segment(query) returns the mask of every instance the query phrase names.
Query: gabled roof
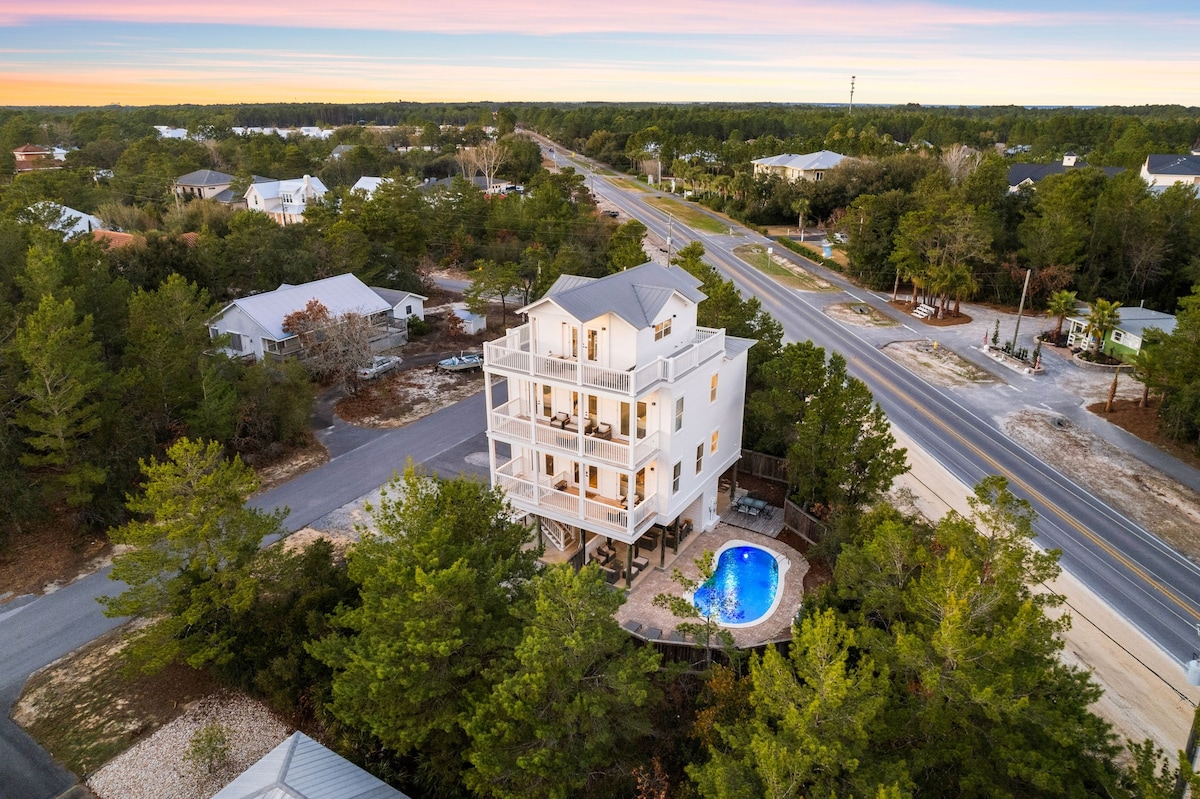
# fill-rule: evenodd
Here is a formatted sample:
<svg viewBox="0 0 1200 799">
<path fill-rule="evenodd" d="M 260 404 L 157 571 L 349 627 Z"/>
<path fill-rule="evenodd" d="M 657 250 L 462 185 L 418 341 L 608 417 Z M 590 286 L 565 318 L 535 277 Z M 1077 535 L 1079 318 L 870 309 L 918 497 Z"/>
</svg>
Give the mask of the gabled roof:
<svg viewBox="0 0 1200 799">
<path fill-rule="evenodd" d="M 213 318 L 219 318 L 231 307 L 236 306 L 278 341 L 290 336 L 282 328 L 284 318 L 289 314 L 305 308 L 309 300 L 315 299 L 321 302 L 335 318 L 352 312 L 364 315 L 386 312 L 391 306 L 351 273 L 332 277 L 295 286 L 285 284 L 276 290 L 236 300 L 226 306 Z"/>
<path fill-rule="evenodd" d="M 1147 329 L 1156 328 L 1169 335 L 1175 328 L 1177 320 L 1174 315 L 1156 311 L 1142 307 L 1123 307 L 1118 308 L 1118 321 L 1116 325 L 1116 329 L 1141 337 Z M 1075 315 L 1067 318 L 1087 325 L 1087 308 L 1077 309 Z"/>
<path fill-rule="evenodd" d="M 289 193 L 302 192 L 307 183 L 318 195 L 324 195 L 328 190 L 319 178 L 311 176 L 307 176 L 298 179 L 255 181 L 247 190 L 247 194 L 253 189 L 265 199 L 272 199 L 277 198 L 283 193 Z"/>
<path fill-rule="evenodd" d="M 201 187 L 228 184 L 234 181 L 234 176 L 211 169 L 201 169 L 185 174 L 176 180 L 176 185 Z"/>
<path fill-rule="evenodd" d="M 543 302 L 552 301 L 579 321 L 586 322 L 608 313 L 614 314 L 638 329 L 649 327 L 673 294 L 678 293 L 695 304 L 707 298 L 699 289 L 700 281 L 682 268 L 668 268 L 649 262 L 602 278 L 590 278 L 573 275 L 562 275 L 543 297 L 520 311 L 524 312 Z"/>
<path fill-rule="evenodd" d="M 1194 176 L 1200 176 L 1200 156 L 1192 155 L 1152 155 L 1148 156 L 1145 166 L 1146 171 L 1151 174 Z"/>
<path fill-rule="evenodd" d="M 1020 186 L 1027 181 L 1036 183 L 1046 177 L 1080 169 L 1089 168 L 1089 164 L 1083 161 L 1076 161 L 1073 166 L 1065 166 L 1060 160 L 1050 163 L 1043 164 L 1029 163 L 1015 163 L 1010 166 L 1008 172 L 1008 183 L 1010 187 Z M 1094 167 L 1102 170 L 1110 178 L 1124 171 L 1122 167 Z"/>
<path fill-rule="evenodd" d="M 825 149 L 814 153 L 798 155 L 794 154 L 784 154 L 755 160 L 751 163 L 774 167 L 785 167 L 790 169 L 806 171 L 832 169 L 848 157 Z"/>
<path fill-rule="evenodd" d="M 361 176 L 351 188 L 351 191 L 363 191 L 369 196 L 373 196 L 376 190 L 385 182 L 390 182 L 390 178 L 367 176 Z"/>
<path fill-rule="evenodd" d="M 12 151 L 14 154 L 23 153 L 51 154 L 53 152 L 51 148 L 38 145 L 26 144 L 16 148 Z"/>
<path fill-rule="evenodd" d="M 401 290 L 376 287 L 370 287 L 372 291 L 393 308 L 410 296 L 424 301 L 428 300 L 428 297 L 412 292 Z"/>
<path fill-rule="evenodd" d="M 214 796 L 213 799 L 408 799 L 407 796 L 300 732 L 296 732 L 244 772 Z"/>
</svg>

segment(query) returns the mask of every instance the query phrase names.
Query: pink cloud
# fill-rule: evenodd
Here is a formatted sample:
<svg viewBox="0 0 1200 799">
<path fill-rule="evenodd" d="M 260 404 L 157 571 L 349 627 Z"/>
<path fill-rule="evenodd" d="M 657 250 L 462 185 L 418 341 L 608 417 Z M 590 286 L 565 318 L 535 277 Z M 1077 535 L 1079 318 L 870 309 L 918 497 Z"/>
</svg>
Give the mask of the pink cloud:
<svg viewBox="0 0 1200 799">
<path fill-rule="evenodd" d="M 159 0 L 117 0 L 101 3 L 90 0 L 41 0 L 0 10 L 0 25 L 15 26 L 45 20 L 97 20 L 139 23 L 197 23 L 467 33 L 506 32 L 539 35 L 611 31 L 710 34 L 778 34 L 792 31 L 803 36 L 847 34 L 863 37 L 909 35 L 963 27 L 1022 26 L 1056 26 L 1080 23 L 1079 14 L 1019 12 L 968 8 L 931 2 L 891 3 L 778 0 L 751 0 L 743 4 L 722 0 L 667 0 L 651 4 L 640 0 L 612 0 L 599 7 L 593 2 L 546 3 L 542 0 L 512 0 L 506 4 L 476 0 L 446 0 L 437 3 L 399 4 L 391 0 L 342 0 L 336 4 L 323 0 L 209 0 L 203 3 L 163 2 Z"/>
</svg>

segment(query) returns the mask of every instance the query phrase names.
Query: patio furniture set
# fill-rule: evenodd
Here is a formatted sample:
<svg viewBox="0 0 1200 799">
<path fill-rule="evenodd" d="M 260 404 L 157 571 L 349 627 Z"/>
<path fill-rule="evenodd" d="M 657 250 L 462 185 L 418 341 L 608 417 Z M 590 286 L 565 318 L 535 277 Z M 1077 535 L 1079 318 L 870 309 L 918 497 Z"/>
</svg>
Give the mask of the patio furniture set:
<svg viewBox="0 0 1200 799">
<path fill-rule="evenodd" d="M 579 418 L 563 412 L 558 412 L 549 417 L 551 426 L 570 432 L 579 432 Z M 609 423 L 597 423 L 590 417 L 586 422 L 584 428 L 584 434 L 590 436 L 606 440 L 611 440 L 612 428 Z"/>
</svg>

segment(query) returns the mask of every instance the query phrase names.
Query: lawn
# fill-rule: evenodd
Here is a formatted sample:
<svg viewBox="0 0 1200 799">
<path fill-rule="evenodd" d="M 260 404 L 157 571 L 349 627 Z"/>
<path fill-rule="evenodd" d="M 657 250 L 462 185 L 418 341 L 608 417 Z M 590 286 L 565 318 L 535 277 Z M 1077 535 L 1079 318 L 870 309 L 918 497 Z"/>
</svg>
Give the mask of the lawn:
<svg viewBox="0 0 1200 799">
<path fill-rule="evenodd" d="M 635 180 L 624 178 L 610 178 L 609 182 L 623 189 L 645 192 L 651 191 L 648 187 Z"/>
<path fill-rule="evenodd" d="M 660 210 L 673 216 L 691 228 L 710 233 L 728 233 L 730 227 L 693 207 L 665 198 L 656 197 L 647 199 L 647 202 Z"/>
<path fill-rule="evenodd" d="M 743 261 L 787 286 L 805 291 L 826 291 L 837 290 L 831 284 L 791 263 L 780 256 L 773 253 L 769 262 L 763 244 L 749 244 L 736 247 L 733 252 Z"/>
</svg>

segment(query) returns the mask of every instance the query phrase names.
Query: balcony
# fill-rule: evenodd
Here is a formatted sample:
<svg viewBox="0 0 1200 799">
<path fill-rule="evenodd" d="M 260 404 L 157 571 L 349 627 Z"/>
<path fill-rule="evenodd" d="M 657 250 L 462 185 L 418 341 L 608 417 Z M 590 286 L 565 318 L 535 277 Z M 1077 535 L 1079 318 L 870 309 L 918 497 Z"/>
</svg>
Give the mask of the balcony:
<svg viewBox="0 0 1200 799">
<path fill-rule="evenodd" d="M 657 494 L 641 500 L 631 509 L 627 509 L 618 498 L 605 496 L 576 484 L 570 483 L 565 472 L 560 472 L 552 476 L 535 473 L 524 459 L 517 457 L 497 468 L 496 485 L 504 490 L 510 502 L 516 507 L 527 512 L 547 516 L 561 522 L 607 536 L 614 536 L 626 542 L 633 542 L 652 525 L 656 516 Z"/>
<path fill-rule="evenodd" d="M 605 439 L 584 431 L 561 428 L 551 425 L 547 419 L 531 413 L 525 400 L 515 399 L 494 409 L 489 420 L 489 432 L 495 436 L 514 444 L 537 448 L 546 453 L 570 456 L 580 460 L 632 471 L 637 470 L 653 457 L 659 449 L 659 435 L 657 431 L 637 441 L 618 438 Z"/>
<path fill-rule="evenodd" d="M 561 357 L 535 352 L 528 324 L 510 331 L 505 337 L 484 344 L 485 368 L 589 388 L 636 397 L 660 381 L 674 381 L 725 350 L 724 329 L 696 328 L 694 339 L 670 357 L 659 357 L 647 364 L 624 371 L 598 366 L 579 358 Z"/>
</svg>

